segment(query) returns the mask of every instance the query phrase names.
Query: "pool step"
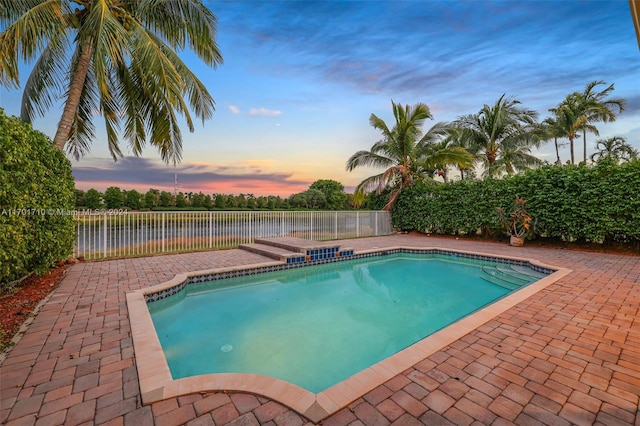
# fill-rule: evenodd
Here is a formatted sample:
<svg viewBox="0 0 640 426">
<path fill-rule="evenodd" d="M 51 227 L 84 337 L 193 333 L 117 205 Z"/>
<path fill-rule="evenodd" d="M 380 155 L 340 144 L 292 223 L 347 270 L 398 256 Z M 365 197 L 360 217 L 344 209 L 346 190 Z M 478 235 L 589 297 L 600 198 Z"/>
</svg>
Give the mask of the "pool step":
<svg viewBox="0 0 640 426">
<path fill-rule="evenodd" d="M 239 248 L 248 251 L 268 257 L 281 261 L 288 264 L 292 264 L 303 263 L 307 261 L 305 254 L 298 251 L 292 251 L 279 247 L 257 243 L 239 245 Z"/>
<path fill-rule="evenodd" d="M 502 287 L 509 290 L 515 290 L 521 287 L 519 285 L 504 281 L 498 277 L 486 274 L 486 275 L 481 276 L 481 279 L 490 283 L 497 286 Z"/>
<path fill-rule="evenodd" d="M 239 245 L 240 249 L 275 259 L 287 263 L 287 258 L 304 257 L 298 252 L 293 252 L 289 250 L 278 247 L 257 243 L 253 243 L 251 244 L 243 244 Z"/>
<path fill-rule="evenodd" d="M 279 260 L 288 263 L 294 263 L 315 262 L 340 257 L 344 257 L 353 256 L 355 250 L 348 248 L 342 248 L 334 242 L 321 242 L 291 237 L 282 237 L 278 238 L 257 238 L 253 244 L 241 244 L 238 248 Z"/>
<path fill-rule="evenodd" d="M 486 265 L 481 268 L 485 274 L 482 278 L 491 283 L 512 290 L 519 288 L 535 280 L 533 277 L 526 275 L 520 274 L 517 272 L 504 267 L 496 266 L 490 266 Z"/>
<path fill-rule="evenodd" d="M 528 284 L 536 279 L 530 275 L 521 273 L 514 270 L 509 267 L 509 265 L 495 265 L 495 269 L 502 274 L 513 279 L 517 282 L 524 284 Z"/>
<path fill-rule="evenodd" d="M 515 265 L 509 265 L 510 268 L 515 271 L 521 274 L 530 276 L 537 279 L 543 278 L 547 276 L 548 276 L 548 274 L 534 270 L 525 266 Z"/>
<path fill-rule="evenodd" d="M 306 253 L 306 251 L 316 249 L 322 249 L 337 248 L 341 247 L 334 242 L 321 242 L 293 237 L 278 237 L 276 238 L 256 238 L 254 243 L 276 247 L 293 252 L 297 252 Z"/>
</svg>

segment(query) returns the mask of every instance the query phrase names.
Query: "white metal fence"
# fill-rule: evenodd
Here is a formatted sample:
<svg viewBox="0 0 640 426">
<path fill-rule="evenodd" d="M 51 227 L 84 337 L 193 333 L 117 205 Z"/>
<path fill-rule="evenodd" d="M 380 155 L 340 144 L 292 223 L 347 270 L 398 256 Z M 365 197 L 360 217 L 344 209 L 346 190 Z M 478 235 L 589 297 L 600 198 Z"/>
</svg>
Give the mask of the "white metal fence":
<svg viewBox="0 0 640 426">
<path fill-rule="evenodd" d="M 391 234 L 391 219 L 388 211 L 199 211 L 177 212 L 129 212 L 121 210 L 85 211 L 73 212 L 77 223 L 74 257 L 83 256 L 88 259 L 142 255 L 149 254 L 237 247 L 239 245 L 253 242 L 255 238 L 289 236 L 318 241 L 384 235 Z"/>
</svg>

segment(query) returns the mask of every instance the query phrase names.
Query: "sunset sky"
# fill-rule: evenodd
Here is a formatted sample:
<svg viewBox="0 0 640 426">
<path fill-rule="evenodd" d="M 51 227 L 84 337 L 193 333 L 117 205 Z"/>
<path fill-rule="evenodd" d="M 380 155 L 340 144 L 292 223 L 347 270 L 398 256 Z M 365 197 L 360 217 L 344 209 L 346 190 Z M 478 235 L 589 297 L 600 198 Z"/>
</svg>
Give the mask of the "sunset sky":
<svg viewBox="0 0 640 426">
<path fill-rule="evenodd" d="M 145 191 L 151 188 L 173 191 L 174 173 L 178 173 L 179 191 L 190 192 L 287 196 L 307 189 L 316 179 L 332 179 L 341 182 L 349 192 L 365 177 L 378 173 L 374 168 L 345 172 L 345 161 L 356 151 L 370 148 L 380 135 L 367 123 L 372 112 L 392 125 L 391 100 L 404 104 L 427 103 L 434 117 L 424 127 L 479 111 L 485 103 L 492 105 L 503 94 L 519 99 L 524 106 L 539 111 L 541 120 L 570 92 L 583 90 L 586 84 L 597 79 L 616 84 L 613 96 L 627 99 L 627 107 L 615 123 L 597 123 L 601 136 L 587 135 L 589 156 L 593 151 L 596 139 L 619 135 L 640 150 L 640 53 L 627 0 L 597 1 L 407 1 L 238 1 L 205 2 L 218 18 L 218 41 L 225 63 L 215 71 L 207 68 L 188 52 L 182 56 L 208 88 L 217 103 L 213 119 L 196 125 L 194 134 L 183 127 L 183 161 L 175 167 L 165 165 L 153 148 L 145 149 L 141 158 L 132 157 L 123 141 L 124 158 L 115 163 L 109 155 L 102 130 L 92 145 L 91 153 L 78 161 L 71 159 L 77 188 L 102 190 L 110 186 Z M 21 90 L 0 89 L 0 104 L 8 115 L 19 115 Z M 34 126 L 52 138 L 62 109 L 54 108 L 48 115 L 35 121 Z M 536 153 L 542 160 L 554 161 L 553 143 L 549 143 Z M 20 82 L 25 83 L 30 69 L 23 67 Z M 578 139 L 576 157 L 582 158 L 582 139 Z M 561 151 L 561 161 L 569 160 L 568 148 Z M 95 126 L 103 128 L 99 117 Z"/>
</svg>

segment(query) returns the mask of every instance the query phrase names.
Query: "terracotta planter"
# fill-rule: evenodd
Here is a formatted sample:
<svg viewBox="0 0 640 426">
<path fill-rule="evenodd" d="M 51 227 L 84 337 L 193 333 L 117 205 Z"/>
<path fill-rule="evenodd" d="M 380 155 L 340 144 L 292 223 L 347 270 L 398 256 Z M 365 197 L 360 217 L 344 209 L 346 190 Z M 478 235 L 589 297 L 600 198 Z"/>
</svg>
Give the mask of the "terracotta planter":
<svg viewBox="0 0 640 426">
<path fill-rule="evenodd" d="M 510 245 L 513 246 L 518 247 L 522 247 L 524 244 L 524 238 L 515 236 L 512 235 L 510 238 Z"/>
</svg>

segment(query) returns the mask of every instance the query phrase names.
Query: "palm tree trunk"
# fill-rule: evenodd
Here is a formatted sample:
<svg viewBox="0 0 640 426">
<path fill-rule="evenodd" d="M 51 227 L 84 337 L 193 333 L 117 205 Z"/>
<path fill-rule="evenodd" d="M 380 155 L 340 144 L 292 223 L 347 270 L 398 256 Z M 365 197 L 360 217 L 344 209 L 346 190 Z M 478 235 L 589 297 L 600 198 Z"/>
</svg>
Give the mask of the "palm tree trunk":
<svg viewBox="0 0 640 426">
<path fill-rule="evenodd" d="M 514 174 L 515 170 L 513 166 L 510 162 L 506 162 L 505 165 L 506 170 L 508 175 L 510 176 L 510 175 Z"/>
<path fill-rule="evenodd" d="M 492 169 L 497 157 L 497 152 L 493 151 L 487 151 L 486 155 L 487 157 L 488 167 L 487 176 L 491 176 Z"/>
<path fill-rule="evenodd" d="M 559 149 L 557 137 L 554 137 L 554 141 L 556 154 L 557 159 L 556 163 L 557 165 L 561 165 L 561 163 L 559 155 Z"/>
<path fill-rule="evenodd" d="M 461 180 L 464 180 L 464 173 L 465 169 L 461 167 L 460 168 Z"/>
<path fill-rule="evenodd" d="M 570 147 L 571 163 L 572 165 L 575 164 L 574 151 L 574 139 L 573 135 L 570 135 L 569 137 Z"/>
<path fill-rule="evenodd" d="M 86 79 L 90 63 L 92 52 L 92 41 L 88 40 L 84 46 L 77 65 L 76 71 L 72 78 L 67 99 L 64 108 L 54 139 L 54 145 L 62 151 L 68 139 L 72 125 L 79 103 Z"/>
<path fill-rule="evenodd" d="M 583 133 L 583 141 L 584 159 L 585 164 L 587 160 L 587 147 L 586 134 L 586 130 L 584 130 Z"/>
</svg>

